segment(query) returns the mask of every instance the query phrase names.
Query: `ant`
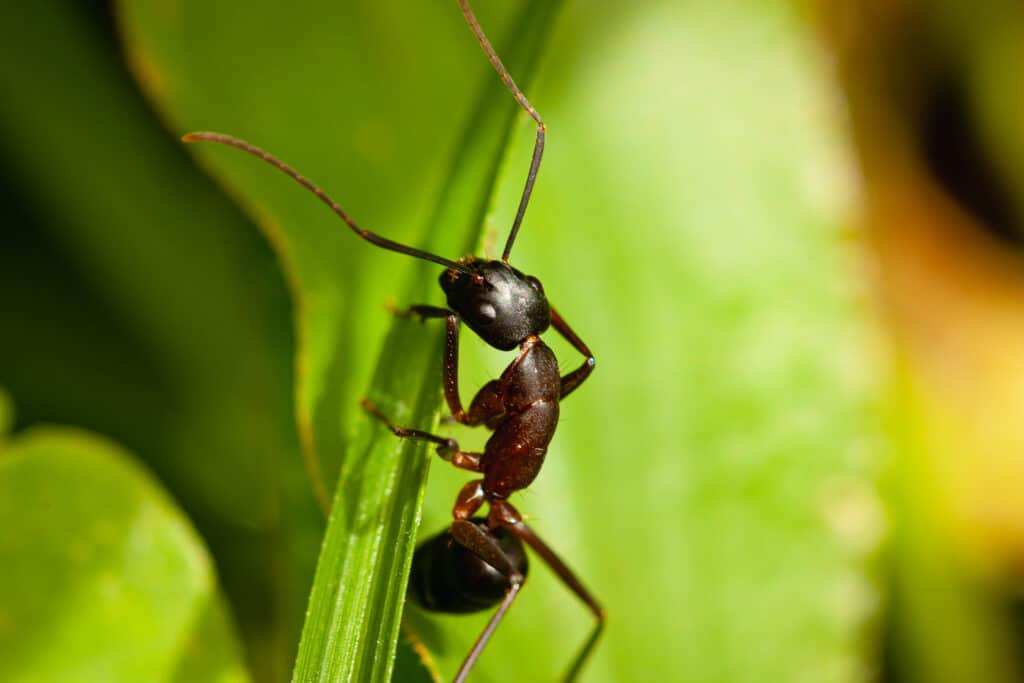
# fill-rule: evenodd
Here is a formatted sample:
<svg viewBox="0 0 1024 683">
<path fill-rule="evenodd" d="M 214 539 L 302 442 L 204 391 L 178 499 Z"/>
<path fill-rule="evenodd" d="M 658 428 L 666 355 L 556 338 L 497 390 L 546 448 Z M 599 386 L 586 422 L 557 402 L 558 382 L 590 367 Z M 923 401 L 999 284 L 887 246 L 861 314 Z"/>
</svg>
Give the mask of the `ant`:
<svg viewBox="0 0 1024 683">
<path fill-rule="evenodd" d="M 565 678 L 573 680 L 592 650 L 605 624 L 605 610 L 564 563 L 525 523 L 507 497 L 531 484 L 539 472 L 559 420 L 559 403 L 589 377 L 596 363 L 592 352 L 549 303 L 539 280 L 510 266 L 508 260 L 530 198 L 544 151 L 546 126 L 496 54 L 466 0 L 456 0 L 470 28 L 511 95 L 537 124 L 536 140 L 522 196 L 500 261 L 468 257 L 454 261 L 392 241 L 360 227 L 336 202 L 304 176 L 262 149 L 242 140 L 220 133 L 196 132 L 183 136 L 185 142 L 206 141 L 234 147 L 262 159 L 304 186 L 338 215 L 358 236 L 379 247 L 446 266 L 438 281 L 447 297 L 448 308 L 418 304 L 396 314 L 427 319 L 443 318 L 446 323 L 446 343 L 443 370 L 444 395 L 453 420 L 468 426 L 484 425 L 493 432 L 482 453 L 461 450 L 457 440 L 395 425 L 376 406 L 364 399 L 361 406 L 398 436 L 435 443 L 438 456 L 458 467 L 484 476 L 465 485 L 457 495 L 450 528 L 421 544 L 414 554 L 409 590 L 410 597 L 428 610 L 466 614 L 498 606 L 459 669 L 454 683 L 464 681 L 521 589 L 528 570 L 523 544 L 529 545 L 594 614 L 596 624 Z M 499 378 L 488 382 L 475 396 L 466 412 L 458 391 L 458 340 L 462 321 L 489 345 L 506 352 L 518 347 L 517 356 Z M 561 377 L 554 353 L 538 336 L 551 326 L 586 358 L 580 367 Z M 486 502 L 490 508 L 487 517 L 474 516 Z"/>
</svg>

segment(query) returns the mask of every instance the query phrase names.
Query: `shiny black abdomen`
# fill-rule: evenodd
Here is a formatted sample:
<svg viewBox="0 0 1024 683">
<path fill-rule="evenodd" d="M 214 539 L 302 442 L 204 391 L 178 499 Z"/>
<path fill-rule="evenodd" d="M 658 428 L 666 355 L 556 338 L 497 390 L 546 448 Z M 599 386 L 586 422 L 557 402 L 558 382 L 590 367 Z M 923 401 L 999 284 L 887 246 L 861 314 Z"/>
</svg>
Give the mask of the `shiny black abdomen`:
<svg viewBox="0 0 1024 683">
<path fill-rule="evenodd" d="M 422 543 L 415 552 L 408 592 L 410 597 L 419 605 L 429 610 L 453 613 L 467 613 L 487 609 L 499 603 L 510 586 L 508 579 L 468 549 L 456 542 L 447 530 Z M 525 578 L 528 568 L 528 562 L 521 542 L 504 528 L 498 528 L 490 532 L 498 541 L 514 569 Z M 485 519 L 477 517 L 471 521 L 486 530 Z"/>
</svg>

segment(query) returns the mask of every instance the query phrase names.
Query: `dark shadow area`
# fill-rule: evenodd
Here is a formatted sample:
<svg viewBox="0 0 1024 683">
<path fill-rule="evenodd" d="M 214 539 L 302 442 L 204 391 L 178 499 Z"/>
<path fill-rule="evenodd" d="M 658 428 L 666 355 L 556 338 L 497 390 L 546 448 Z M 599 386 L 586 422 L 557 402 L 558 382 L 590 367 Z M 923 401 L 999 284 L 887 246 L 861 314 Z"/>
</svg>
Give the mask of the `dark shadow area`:
<svg viewBox="0 0 1024 683">
<path fill-rule="evenodd" d="M 888 598 L 879 626 L 879 660 L 878 683 L 904 683 L 905 678 L 901 673 L 903 663 L 899 659 L 902 649 L 899 641 L 900 621 L 901 614 L 899 593 L 895 588 L 895 582 L 889 572 L 886 590 Z"/>
<path fill-rule="evenodd" d="M 1016 645 L 1017 660 L 1021 664 L 1021 668 L 1024 669 L 1024 589 L 1018 587 L 1018 592 L 1008 601 L 1008 623 L 1012 633 L 1013 641 Z"/>
<path fill-rule="evenodd" d="M 0 338 L 0 384 L 15 397 L 16 430 L 41 422 L 73 424 L 116 436 L 129 450 L 143 451 L 154 444 L 141 418 L 168 412 L 172 408 L 168 386 L 141 341 L 134 338 L 129 326 L 122 324 L 78 267 L 53 240 L 26 193 L 20 192 L 16 170 L 5 165 L 0 172 L 0 203 L 4 216 L 0 234 L 0 309 L 7 324 Z M 102 399 L 109 396 L 127 397 L 124 411 L 111 411 Z"/>
<path fill-rule="evenodd" d="M 970 109 L 963 81 L 954 74 L 946 73 L 936 81 L 928 95 L 922 115 L 921 144 L 923 155 L 930 171 L 943 188 L 994 235 L 1003 241 L 1017 245 L 1024 245 L 1024 233 L 1014 212 L 1007 186 L 991 159 L 987 156 Z"/>
</svg>

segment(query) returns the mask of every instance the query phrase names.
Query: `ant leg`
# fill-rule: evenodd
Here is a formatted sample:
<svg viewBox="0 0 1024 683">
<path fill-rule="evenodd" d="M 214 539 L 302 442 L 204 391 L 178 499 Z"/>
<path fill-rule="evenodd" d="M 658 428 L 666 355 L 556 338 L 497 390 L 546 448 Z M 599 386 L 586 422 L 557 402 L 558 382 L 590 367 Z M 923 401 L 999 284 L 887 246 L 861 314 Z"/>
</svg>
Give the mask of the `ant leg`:
<svg viewBox="0 0 1024 683">
<path fill-rule="evenodd" d="M 483 387 L 472 400 L 468 413 L 463 407 L 458 388 L 458 370 L 460 319 L 457 313 L 448 309 L 426 305 L 415 305 L 407 309 L 395 311 L 395 315 L 402 317 L 418 316 L 423 321 L 433 318 L 446 318 L 446 341 L 443 374 L 443 383 L 446 402 L 451 413 L 451 419 L 467 426 L 473 427 L 489 423 L 494 418 L 505 414 L 504 400 L 499 381 L 493 380 Z"/>
<path fill-rule="evenodd" d="M 452 311 L 445 308 L 426 305 L 413 305 L 406 309 L 396 309 L 392 311 L 395 316 L 405 318 L 416 316 L 420 318 L 421 322 L 433 318 L 445 318 L 451 315 L 457 315 Z"/>
<path fill-rule="evenodd" d="M 482 484 L 484 480 L 477 480 L 466 483 L 457 495 L 455 504 L 452 511 L 454 521 L 465 521 L 470 519 L 482 505 L 485 500 L 485 496 Z"/>
<path fill-rule="evenodd" d="M 457 313 L 448 309 L 426 305 L 415 305 L 408 309 L 394 312 L 401 317 L 419 316 L 422 321 L 431 318 L 446 318 L 446 340 L 443 381 L 446 402 L 451 413 L 451 419 L 467 426 L 473 427 L 488 423 L 491 419 L 504 414 L 504 401 L 499 382 L 493 379 L 478 392 L 471 403 L 468 413 L 463 407 L 458 388 L 458 359 L 460 319 Z"/>
<path fill-rule="evenodd" d="M 525 578 L 514 569 L 507 556 L 493 536 L 482 530 L 477 524 L 464 519 L 454 520 L 450 528 L 451 533 L 454 539 L 508 578 L 512 584 L 522 584 Z"/>
<path fill-rule="evenodd" d="M 595 646 L 605 626 L 606 612 L 601 605 L 586 588 L 570 568 L 556 555 L 552 549 L 525 524 L 517 510 L 505 500 L 496 500 L 492 502 L 489 522 L 491 526 L 503 526 L 534 550 L 541 558 L 592 612 L 596 620 L 593 631 L 577 655 L 563 680 L 572 682 L 579 673 Z"/>
<path fill-rule="evenodd" d="M 592 353 L 587 346 L 576 334 L 555 309 L 551 306 L 551 318 L 552 326 L 577 350 L 585 356 L 585 361 L 579 368 L 562 377 L 560 399 L 564 399 L 587 379 L 595 367 L 596 361 Z"/>
<path fill-rule="evenodd" d="M 472 406 L 469 415 L 464 409 L 459 395 L 458 382 L 458 368 L 460 319 L 457 313 L 448 309 L 426 305 L 415 305 L 404 311 L 397 311 L 396 315 L 407 317 L 413 315 L 419 316 L 422 321 L 431 318 L 446 318 L 446 335 L 445 354 L 443 372 L 443 383 L 445 398 L 453 420 L 469 426 L 476 426 L 484 420 L 472 418 L 473 413 Z"/>
<path fill-rule="evenodd" d="M 512 567 L 507 557 L 493 537 L 471 522 L 464 520 L 455 520 L 451 527 L 451 533 L 455 540 L 492 566 L 509 579 L 509 587 L 502 602 L 481 633 L 463 662 L 455 678 L 454 683 L 464 682 L 523 585 L 524 577 Z"/>
<path fill-rule="evenodd" d="M 475 472 L 480 472 L 481 453 L 461 451 L 457 441 L 452 438 L 435 435 L 424 431 L 402 427 L 394 424 L 371 402 L 367 399 L 363 399 L 360 404 L 369 414 L 385 423 L 390 431 L 401 438 L 410 438 L 416 440 L 424 440 L 437 444 L 436 451 L 441 458 L 459 468 Z"/>
<path fill-rule="evenodd" d="M 521 589 L 521 583 L 513 583 L 508 590 L 502 602 L 477 639 L 452 682 L 454 683 L 463 683 L 467 678 L 477 660 Z"/>
</svg>

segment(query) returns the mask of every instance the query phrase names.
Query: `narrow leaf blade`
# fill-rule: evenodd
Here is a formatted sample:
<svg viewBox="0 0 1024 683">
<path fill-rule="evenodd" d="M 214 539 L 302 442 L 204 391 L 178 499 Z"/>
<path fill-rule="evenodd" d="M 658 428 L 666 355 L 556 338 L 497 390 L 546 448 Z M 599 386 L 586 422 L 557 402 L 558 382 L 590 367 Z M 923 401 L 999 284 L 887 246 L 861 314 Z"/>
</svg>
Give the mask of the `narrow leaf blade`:
<svg viewBox="0 0 1024 683">
<path fill-rule="evenodd" d="M 389 680 L 430 456 L 421 443 L 398 440 L 378 423 L 366 418 L 344 464 L 311 597 L 309 613 L 294 676 L 295 680 L 331 680 L 373 681 Z M 495 75 L 485 85 L 465 132 L 427 232 L 427 248 L 438 253 L 467 253 L 476 245 L 518 109 Z M 440 327 L 431 330 L 408 320 L 396 320 L 382 350 L 372 385 L 372 398 L 395 422 L 422 427 L 435 424 L 440 395 L 438 384 L 443 345 Z M 506 63 L 523 83 L 528 83 L 560 3 L 535 0 L 527 4 L 504 52 Z M 418 266 L 407 290 L 406 302 L 418 302 L 436 275 L 436 267 Z"/>
</svg>

